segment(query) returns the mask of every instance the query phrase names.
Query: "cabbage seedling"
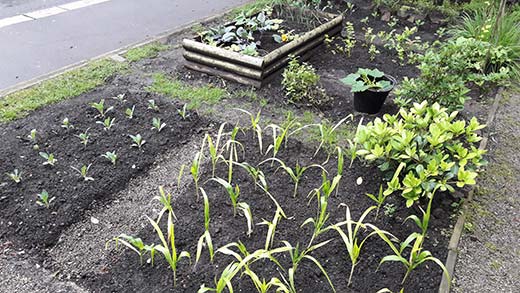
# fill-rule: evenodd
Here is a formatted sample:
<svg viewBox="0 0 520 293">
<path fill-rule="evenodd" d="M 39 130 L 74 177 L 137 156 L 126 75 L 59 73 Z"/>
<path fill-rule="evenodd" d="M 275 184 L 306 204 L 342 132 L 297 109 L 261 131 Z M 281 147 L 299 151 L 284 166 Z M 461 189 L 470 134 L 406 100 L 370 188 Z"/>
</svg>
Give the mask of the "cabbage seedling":
<svg viewBox="0 0 520 293">
<path fill-rule="evenodd" d="M 183 104 L 185 105 L 181 108 L 183 109 L 177 109 L 177 111 L 183 120 L 184 120 L 188 117 L 187 108 L 187 104 Z"/>
<path fill-rule="evenodd" d="M 240 195 L 240 189 L 237 183 L 233 188 L 232 184 L 221 178 L 211 178 L 210 180 L 217 182 L 225 188 L 230 198 L 233 208 L 233 215 L 236 216 L 236 214 L 237 202 Z"/>
<path fill-rule="evenodd" d="M 19 169 L 14 169 L 14 171 L 10 173 L 5 174 L 12 180 L 16 183 L 20 183 L 22 179 L 21 175 L 22 173 L 17 170 Z"/>
<path fill-rule="evenodd" d="M 136 147 L 140 149 L 146 142 L 147 141 L 143 140 L 140 134 L 136 134 L 138 135 L 129 135 L 133 142 L 132 147 Z"/>
<path fill-rule="evenodd" d="M 83 144 L 85 148 L 88 143 L 90 136 L 88 133 L 89 128 L 85 132 L 78 134 L 80 135 L 74 135 L 79 138 L 81 143 L 82 144 Z"/>
<path fill-rule="evenodd" d="M 201 186 L 200 190 L 203 196 L 204 204 L 204 223 L 205 231 L 198 241 L 197 248 L 195 266 L 199 261 L 204 243 L 205 243 L 208 248 L 209 253 L 210 257 L 210 261 L 213 262 L 214 250 L 210 232 L 209 230 L 210 216 L 210 211 L 209 200 L 207 194 Z"/>
<path fill-rule="evenodd" d="M 162 130 L 166 125 L 165 123 L 161 123 L 161 119 L 159 118 L 153 118 L 152 123 L 152 128 L 150 129 L 154 130 L 154 129 L 158 131 L 156 132 L 161 132 Z"/>
<path fill-rule="evenodd" d="M 125 113 L 125 114 L 128 119 L 132 119 L 134 116 L 135 109 L 135 105 L 133 105 L 132 108 L 126 108 Z"/>
<path fill-rule="evenodd" d="M 96 123 L 101 125 L 103 126 L 105 131 L 107 131 L 111 129 L 115 122 L 115 118 L 106 117 L 103 121 L 96 121 Z"/>
<path fill-rule="evenodd" d="M 95 102 L 91 103 L 90 104 L 91 107 L 97 110 L 100 116 L 104 118 L 107 113 L 113 110 L 114 107 L 110 106 L 112 107 L 105 108 L 105 100 L 101 98 L 100 102 L 96 103 Z"/>
<path fill-rule="evenodd" d="M 40 152 L 39 155 L 47 161 L 43 162 L 43 165 L 49 165 L 54 166 L 57 161 L 52 153 Z"/>
<path fill-rule="evenodd" d="M 125 94 L 123 94 L 125 93 L 119 94 L 116 96 L 111 98 L 118 101 L 121 103 L 125 102 L 127 100 L 123 99 L 125 98 Z"/>
<path fill-rule="evenodd" d="M 156 100 L 150 99 L 152 100 L 148 100 L 148 106 L 147 108 L 157 112 L 159 111 L 159 108 L 155 101 Z"/>
<path fill-rule="evenodd" d="M 74 127 L 72 123 L 70 123 L 69 118 L 68 119 L 67 117 L 63 119 L 61 127 L 67 129 L 67 130 L 69 129 L 73 129 Z"/>
<path fill-rule="evenodd" d="M 117 162 L 118 157 L 115 151 L 111 152 L 105 152 L 107 153 L 100 155 L 103 157 L 108 160 L 114 165 L 116 165 L 116 160 Z"/>
<path fill-rule="evenodd" d="M 85 165 L 84 165 L 79 169 L 72 166 L 70 167 L 74 170 L 80 174 L 80 175 L 84 180 L 85 181 L 94 181 L 94 178 L 89 176 L 88 177 L 88 172 L 92 164 L 87 165 L 89 166 Z"/>
<path fill-rule="evenodd" d="M 54 197 L 50 198 L 48 192 L 45 190 L 41 191 L 43 192 L 37 194 L 37 199 L 36 203 L 41 206 L 43 206 L 47 208 L 49 208 L 51 203 L 55 198 Z"/>
<path fill-rule="evenodd" d="M 28 137 L 28 138 L 31 142 L 36 143 L 37 130 L 36 129 L 32 129 L 27 137 Z"/>
</svg>

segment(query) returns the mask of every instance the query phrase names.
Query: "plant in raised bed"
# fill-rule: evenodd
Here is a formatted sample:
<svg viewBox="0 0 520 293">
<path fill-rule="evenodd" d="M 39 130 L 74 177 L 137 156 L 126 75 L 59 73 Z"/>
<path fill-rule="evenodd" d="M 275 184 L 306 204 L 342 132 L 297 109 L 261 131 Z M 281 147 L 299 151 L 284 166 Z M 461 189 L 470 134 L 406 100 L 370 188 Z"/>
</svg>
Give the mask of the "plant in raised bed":
<svg viewBox="0 0 520 293">
<path fill-rule="evenodd" d="M 50 198 L 48 193 L 46 190 L 42 190 L 42 192 L 37 194 L 37 200 L 36 202 L 38 205 L 46 207 L 47 209 L 50 208 L 50 205 L 55 198 L 56 197 L 52 197 Z"/>
<path fill-rule="evenodd" d="M 69 118 L 65 117 L 62 122 L 62 123 L 61 127 L 67 129 L 67 130 L 69 129 L 73 129 L 74 127 L 74 126 L 69 120 Z"/>
<path fill-rule="evenodd" d="M 115 122 L 115 118 L 108 117 L 101 121 L 96 121 L 96 124 L 99 124 L 103 126 L 105 131 L 109 131 L 113 126 Z"/>
<path fill-rule="evenodd" d="M 200 258 L 202 251 L 203 246 L 204 242 L 208 248 L 208 250 L 210 257 L 210 262 L 213 262 L 214 250 L 210 232 L 209 230 L 210 216 L 210 209 L 209 200 L 207 195 L 203 188 L 199 188 L 203 196 L 204 208 L 204 225 L 205 231 L 198 241 L 197 246 L 195 265 L 197 264 Z"/>
<path fill-rule="evenodd" d="M 47 165 L 54 166 L 57 161 L 57 160 L 52 153 L 40 152 L 39 155 L 46 160 L 43 163 L 43 165 Z"/>
<path fill-rule="evenodd" d="M 157 132 L 161 132 L 164 128 L 166 125 L 166 123 L 161 123 L 161 119 L 159 118 L 155 118 L 155 116 L 152 120 L 152 130 L 157 130 Z"/>
<path fill-rule="evenodd" d="M 90 106 L 98 111 L 100 117 L 104 118 L 106 114 L 114 109 L 114 107 L 113 106 L 106 108 L 105 107 L 105 99 L 101 99 L 100 102 L 96 103 L 95 102 L 91 103 L 90 102 Z"/>
<path fill-rule="evenodd" d="M 22 172 L 18 172 L 20 171 L 18 169 L 14 169 L 13 172 L 5 174 L 10 178 L 10 179 L 16 183 L 20 183 L 22 179 L 22 175 L 21 177 Z"/>
<path fill-rule="evenodd" d="M 107 153 L 100 155 L 109 161 L 115 166 L 118 158 L 118 156 L 115 151 L 111 152 L 105 152 Z"/>
<path fill-rule="evenodd" d="M 129 135 L 129 136 L 132 140 L 133 144 L 130 146 L 135 147 L 136 147 L 140 149 L 146 143 L 146 139 L 145 141 L 140 134 L 136 134 L 135 136 L 133 135 Z"/>
<path fill-rule="evenodd" d="M 300 102 L 316 105 L 323 105 L 331 99 L 326 94 L 324 89 L 319 85 L 320 77 L 316 72 L 316 70 L 311 65 L 304 62 L 300 63 L 297 58 L 292 58 L 283 73 L 282 85 L 288 98 L 290 103 L 302 103 Z"/>
<path fill-rule="evenodd" d="M 408 207 L 421 198 L 427 196 L 432 196 L 432 192 L 438 188 L 442 191 L 454 191 L 453 185 L 460 187 L 474 184 L 480 168 L 486 163 L 483 157 L 485 150 L 476 149 L 475 144 L 482 139 L 477 132 L 486 126 L 479 124 L 476 118 L 472 118 L 469 122 L 462 120 L 455 120 L 457 112 L 450 112 L 436 103 L 430 106 L 425 100 L 422 104 L 415 103 L 410 110 L 403 109 L 396 115 L 385 115 L 382 120 L 377 118 L 365 126 L 361 126 L 356 135 L 356 141 L 360 146 L 357 151 L 358 155 L 366 161 L 375 163 L 380 170 L 394 177 L 388 184 L 383 194 L 387 195 L 400 190 L 402 196 L 406 199 Z"/>
<path fill-rule="evenodd" d="M 134 116 L 135 109 L 135 105 L 133 105 L 132 108 L 126 108 L 125 112 L 125 116 L 129 119 L 132 119 Z"/>
<path fill-rule="evenodd" d="M 351 90 L 354 94 L 354 108 L 358 111 L 373 114 L 378 113 L 389 93 L 395 85 L 395 79 L 377 69 L 373 69 L 359 68 L 357 72 L 349 74 L 349 75 L 341 80 L 341 82 L 351 87 Z"/>
<path fill-rule="evenodd" d="M 80 135 L 74 135 L 80 139 L 81 144 L 83 144 L 85 148 L 89 141 L 90 135 L 88 133 L 89 129 L 88 128 L 85 132 L 78 134 Z"/>
<path fill-rule="evenodd" d="M 158 112 L 160 109 L 158 105 L 156 104 L 155 100 L 151 99 L 152 100 L 148 100 L 148 104 L 147 108 L 152 110 L 156 112 Z"/>
<path fill-rule="evenodd" d="M 87 165 L 82 165 L 82 167 L 78 169 L 78 168 L 72 166 L 70 167 L 78 173 L 79 173 L 81 177 L 82 177 L 84 181 L 94 181 L 94 178 L 89 176 L 88 177 L 88 172 L 92 164 Z"/>
</svg>

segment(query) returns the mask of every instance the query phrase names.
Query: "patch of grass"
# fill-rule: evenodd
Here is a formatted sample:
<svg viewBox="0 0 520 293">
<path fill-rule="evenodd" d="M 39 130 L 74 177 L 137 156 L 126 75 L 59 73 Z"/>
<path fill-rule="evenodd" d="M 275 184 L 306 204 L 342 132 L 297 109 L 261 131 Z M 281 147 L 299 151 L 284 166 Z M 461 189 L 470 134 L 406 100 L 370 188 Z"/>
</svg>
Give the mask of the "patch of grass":
<svg viewBox="0 0 520 293">
<path fill-rule="evenodd" d="M 136 62 L 142 60 L 142 59 L 153 58 L 157 57 L 159 52 L 167 50 L 170 46 L 168 45 L 162 44 L 158 42 L 154 42 L 152 43 L 131 49 L 127 51 L 127 52 L 124 56 L 128 61 L 132 62 Z"/>
<path fill-rule="evenodd" d="M 267 6 L 273 6 L 277 4 L 282 4 L 288 1 L 284 0 L 259 0 L 252 2 L 236 8 L 231 11 L 227 16 L 228 19 L 231 20 L 233 19 L 241 13 L 243 12 L 248 13 L 253 13 L 258 12 L 263 9 Z"/>
<path fill-rule="evenodd" d="M 10 121 L 24 117 L 30 112 L 38 109 L 44 106 L 77 96 L 105 83 L 106 79 L 111 76 L 126 69 L 129 65 L 126 63 L 119 63 L 115 61 L 107 59 L 103 59 L 90 63 L 83 67 L 68 72 L 29 88 L 8 95 L 0 99 L 0 122 L 5 122 Z"/>
<path fill-rule="evenodd" d="M 147 88 L 148 91 L 169 96 L 170 97 L 179 99 L 188 103 L 187 109 L 193 109 L 200 108 L 201 104 L 214 105 L 228 95 L 227 91 L 224 89 L 212 86 L 208 84 L 200 87 L 191 86 L 186 84 L 181 81 L 175 79 L 171 79 L 160 73 L 153 75 L 153 84 Z"/>
</svg>

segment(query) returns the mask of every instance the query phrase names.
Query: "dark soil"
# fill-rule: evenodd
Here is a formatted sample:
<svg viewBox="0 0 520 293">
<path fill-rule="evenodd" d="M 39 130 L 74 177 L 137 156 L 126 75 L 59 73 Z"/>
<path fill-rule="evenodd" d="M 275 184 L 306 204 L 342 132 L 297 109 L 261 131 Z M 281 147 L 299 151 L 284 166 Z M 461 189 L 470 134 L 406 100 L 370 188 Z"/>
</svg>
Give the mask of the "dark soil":
<svg viewBox="0 0 520 293">
<path fill-rule="evenodd" d="M 8 240 L 13 242 L 16 247 L 37 251 L 52 247 L 59 239 L 60 233 L 75 222 L 82 220 L 82 215 L 95 203 L 109 200 L 114 193 L 125 188 L 129 180 L 141 174 L 145 174 L 159 154 L 175 146 L 185 143 L 191 135 L 208 124 L 194 112 L 184 121 L 176 112 L 183 106 L 155 95 L 133 90 L 123 82 L 106 88 L 101 88 L 72 99 L 35 112 L 26 118 L 0 127 L 3 143 L 0 147 L 0 172 L 1 176 L 0 215 L 0 244 Z M 103 126 L 95 122 L 100 120 L 95 109 L 88 105 L 92 102 L 97 102 L 104 97 L 106 107 L 115 106 L 106 116 L 115 118 L 115 124 L 110 131 L 103 130 Z M 45 189 L 55 199 L 47 209 L 36 204 L 37 194 Z M 42 165 L 44 159 L 38 155 L 39 151 L 53 153 L 58 161 L 54 167 Z M 92 163 L 89 173 L 95 180 L 86 182 L 71 167 L 79 168 Z M 132 146 L 130 135 L 140 134 L 146 142 L 140 150 Z M 159 133 L 151 129 L 153 117 L 159 117 L 167 126 Z M 14 171 L 15 168 L 22 172 L 22 181 L 18 185 L 4 174 Z M 115 166 L 100 155 L 113 150 L 118 154 L 118 160 Z M 37 129 L 37 144 L 40 150 L 33 150 L 33 143 L 26 138 L 32 129 Z M 79 138 L 75 136 L 89 129 L 90 139 L 86 147 L 81 144 Z M 160 108 L 159 113 L 146 108 L 149 99 L 154 99 Z M 135 117 L 131 119 L 126 118 L 124 112 L 135 104 Z M 66 116 L 75 127 L 68 130 L 60 126 Z M 126 94 L 123 103 L 110 98 L 119 94 Z"/>
<path fill-rule="evenodd" d="M 202 257 L 197 267 L 191 266 L 184 260 L 179 266 L 177 286 L 174 290 L 172 274 L 163 259 L 157 260 L 154 267 L 148 264 L 140 265 L 138 256 L 125 249 L 122 253 L 114 256 L 111 261 L 107 260 L 105 269 L 94 275 L 78 276 L 80 284 L 96 292 L 196 292 L 202 283 L 213 287 L 213 281 L 233 259 L 218 252 L 212 265 L 209 261 L 208 252 L 204 248 Z M 386 287 L 398 291 L 405 270 L 398 264 L 385 264 L 376 272 L 380 259 L 391 251 L 378 237 L 371 238 L 363 249 L 353 280 L 352 288 L 348 288 L 346 282 L 350 268 L 349 258 L 344 245 L 336 232 L 328 232 L 319 236 L 314 243 L 334 238 L 327 246 L 310 253 L 323 264 L 338 292 L 374 292 Z M 281 170 L 275 173 L 278 164 L 263 163 L 261 168 L 268 178 L 268 188 L 284 210 L 288 218 L 281 221 L 276 232 L 274 247 L 281 247 L 283 239 L 294 245 L 306 246 L 312 234 L 312 226 L 299 227 L 305 220 L 316 215 L 317 205 L 315 198 L 308 206 L 306 195 L 321 184 L 321 170 L 312 168 L 304 174 L 296 199 L 292 197 L 293 185 L 289 177 Z M 218 248 L 231 242 L 242 241 L 250 252 L 263 248 L 267 229 L 265 225 L 255 225 L 253 234 L 248 238 L 245 234 L 247 229 L 245 217 L 240 216 L 234 217 L 228 195 L 220 185 L 208 181 L 203 186 L 210 199 L 211 224 L 210 228 L 214 246 Z M 367 192 L 375 193 L 381 180 L 377 171 L 355 162 L 351 168 L 347 169 L 341 181 L 338 196 L 331 196 L 329 203 L 330 218 L 328 224 L 345 220 L 345 207 L 337 207 L 342 202 L 349 206 L 355 220 L 373 203 L 363 194 Z M 189 251 L 194 259 L 198 237 L 204 232 L 203 202 L 196 202 L 194 186 L 188 186 L 188 191 L 175 196 L 174 209 L 178 219 L 175 223 L 175 230 L 177 249 Z M 251 207 L 255 224 L 259 224 L 263 219 L 271 220 L 275 210 L 274 204 L 264 192 L 254 186 L 253 181 L 244 170 L 236 168 L 233 174 L 233 183 L 240 185 L 241 195 L 239 200 L 248 203 Z M 451 200 L 443 196 L 438 196 L 439 201 L 434 203 L 434 217 L 431 222 L 426 248 L 441 260 L 447 256 L 447 237 L 441 232 L 449 227 L 451 210 L 450 206 Z M 376 221 L 374 212 L 366 219 L 385 231 L 390 231 L 402 240 L 418 229 L 410 222 L 403 224 L 404 217 L 417 212 L 402 206 L 403 202 L 397 195 L 387 201 L 397 206 L 394 214 L 386 215 L 382 209 Z M 300 292 L 332 292 L 325 278 L 314 264 L 303 260 L 296 274 L 296 286 Z M 415 270 L 404 285 L 408 292 L 435 292 L 440 281 L 441 269 L 430 263 Z M 312 159 L 314 149 L 308 149 L 299 142 L 290 140 L 288 146 L 277 156 L 291 166 L 299 162 L 304 165 L 326 161 L 324 154 Z M 256 139 L 249 133 L 237 139 L 246 147 L 244 160 L 254 166 L 266 158 L 260 154 Z M 259 276 L 268 280 L 272 277 L 280 277 L 280 269 L 268 261 L 259 261 L 251 267 Z M 237 292 L 256 292 L 250 280 L 245 276 L 235 278 L 233 284 Z M 158 239 L 150 225 L 137 234 L 147 243 L 158 243 Z M 216 176 L 227 179 L 227 165 L 221 162 L 218 166 Z M 276 255 L 286 270 L 290 267 L 289 254 Z M 331 178 L 336 171 L 336 159 L 332 158 L 326 166 Z M 206 165 L 201 181 L 211 178 L 211 165 Z M 364 178 L 361 185 L 355 184 L 358 177 Z"/>
</svg>

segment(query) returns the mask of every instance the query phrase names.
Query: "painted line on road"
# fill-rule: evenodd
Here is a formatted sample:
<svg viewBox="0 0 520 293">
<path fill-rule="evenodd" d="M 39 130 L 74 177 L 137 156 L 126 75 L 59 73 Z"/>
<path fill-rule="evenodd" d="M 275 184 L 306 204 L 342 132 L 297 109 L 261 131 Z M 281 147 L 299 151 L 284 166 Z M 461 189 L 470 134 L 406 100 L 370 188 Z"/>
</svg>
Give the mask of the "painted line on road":
<svg viewBox="0 0 520 293">
<path fill-rule="evenodd" d="M 29 12 L 14 16 L 0 19 L 0 28 L 6 27 L 12 25 L 28 21 L 40 19 L 60 14 L 65 12 L 82 8 L 110 1 L 111 0 L 80 0 L 52 7 Z"/>
</svg>

